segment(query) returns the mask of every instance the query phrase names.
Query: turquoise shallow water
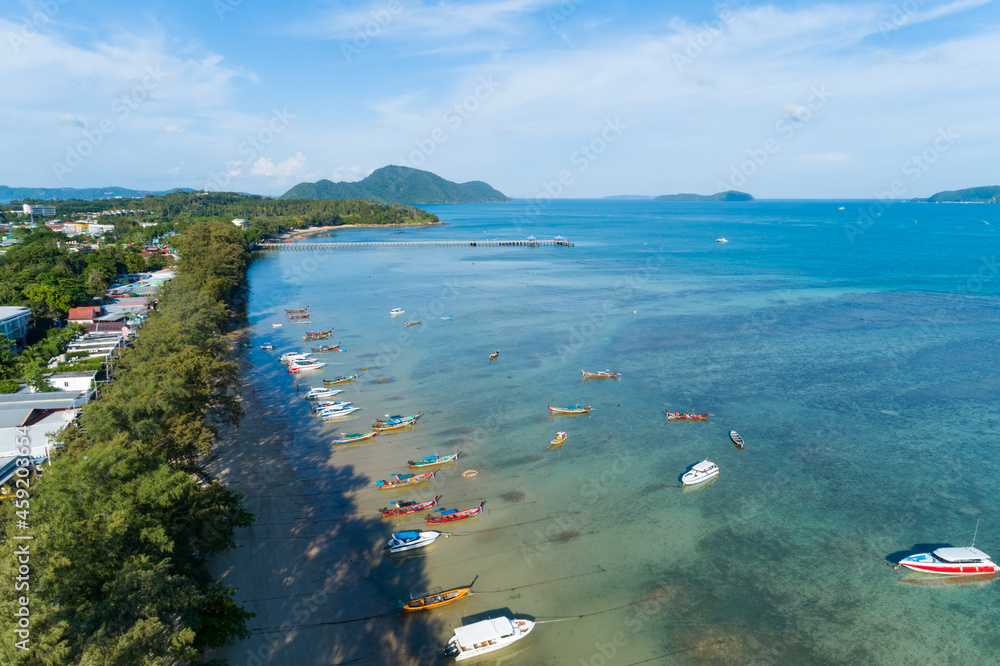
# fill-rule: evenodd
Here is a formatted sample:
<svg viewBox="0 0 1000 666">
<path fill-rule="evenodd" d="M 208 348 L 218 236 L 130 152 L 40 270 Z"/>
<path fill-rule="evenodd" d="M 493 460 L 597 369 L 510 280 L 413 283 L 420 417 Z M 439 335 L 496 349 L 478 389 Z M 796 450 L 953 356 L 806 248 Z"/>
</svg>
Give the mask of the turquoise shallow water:
<svg viewBox="0 0 1000 666">
<path fill-rule="evenodd" d="M 366 561 L 386 605 L 424 586 L 452 587 L 478 576 L 482 593 L 437 613 L 410 619 L 427 644 L 408 645 L 395 618 L 354 625 L 350 646 L 338 648 L 338 659 L 380 662 L 372 648 L 401 635 L 395 663 L 435 663 L 428 645 L 443 644 L 463 618 L 504 608 L 541 619 L 586 617 L 540 625 L 508 662 L 525 664 L 752 663 L 874 664 L 996 663 L 998 582 L 933 586 L 886 566 L 886 557 L 921 544 L 967 545 L 981 517 L 977 547 L 1000 557 L 999 479 L 995 452 L 1000 273 L 996 252 L 1000 212 L 988 206 L 893 204 L 860 226 L 853 226 L 873 202 L 769 202 L 705 204 L 641 201 L 559 201 L 539 207 L 524 203 L 429 207 L 449 225 L 428 229 L 354 229 L 335 232 L 337 241 L 567 237 L 575 248 L 423 248 L 267 253 L 250 270 L 253 343 L 272 341 L 276 352 L 250 351 L 256 387 L 289 418 L 305 420 L 287 454 L 302 479 L 329 485 L 327 499 L 358 519 L 351 527 L 374 545 L 395 528 L 370 517 L 390 499 L 442 496 L 442 507 L 467 508 L 487 499 L 485 516 L 443 528 L 461 534 L 412 559 L 393 562 L 361 547 L 349 556 Z M 332 364 L 300 384 L 368 368 L 340 397 L 364 408 L 359 417 L 336 426 L 313 423 L 276 354 L 302 347 L 302 332 L 333 327 L 346 352 L 324 358 Z M 374 479 L 405 470 L 406 459 L 463 449 L 462 464 L 443 469 L 432 485 L 390 496 L 374 490 Z M 375 415 L 425 412 L 417 429 L 333 452 L 330 435 L 367 429 Z M 678 476 L 706 456 L 721 466 L 720 480 L 700 492 L 681 492 Z M 712 413 L 709 423 L 665 423 L 663 409 Z M 550 417 L 545 405 L 593 404 L 592 416 Z M 309 304 L 315 326 L 291 326 L 281 310 Z M 580 368 L 623 372 L 621 381 L 581 380 Z M 737 429 L 748 443 L 742 454 L 728 441 L 728 430 Z M 564 447 L 550 451 L 547 443 L 559 429 L 570 433 Z M 348 489 L 334 487 L 345 471 L 360 481 Z"/>
</svg>

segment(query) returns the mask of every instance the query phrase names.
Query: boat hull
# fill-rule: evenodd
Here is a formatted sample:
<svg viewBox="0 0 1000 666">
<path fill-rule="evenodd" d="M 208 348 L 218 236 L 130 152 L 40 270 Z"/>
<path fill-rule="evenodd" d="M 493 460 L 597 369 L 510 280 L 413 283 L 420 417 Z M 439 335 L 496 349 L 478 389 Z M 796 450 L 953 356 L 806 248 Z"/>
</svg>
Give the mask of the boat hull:
<svg viewBox="0 0 1000 666">
<path fill-rule="evenodd" d="M 1000 566 L 988 560 L 977 562 L 947 562 L 935 557 L 929 553 L 922 553 L 909 556 L 898 563 L 902 566 L 911 570 L 923 573 L 953 576 L 968 576 L 1000 573 Z"/>
</svg>

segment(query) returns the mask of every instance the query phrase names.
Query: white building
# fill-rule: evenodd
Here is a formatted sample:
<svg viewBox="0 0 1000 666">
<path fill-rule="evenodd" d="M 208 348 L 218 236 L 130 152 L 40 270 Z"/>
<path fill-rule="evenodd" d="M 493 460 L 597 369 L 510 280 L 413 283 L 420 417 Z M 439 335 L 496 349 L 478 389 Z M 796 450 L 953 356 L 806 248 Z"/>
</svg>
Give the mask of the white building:
<svg viewBox="0 0 1000 666">
<path fill-rule="evenodd" d="M 240 218 L 232 219 L 232 223 L 238 227 L 242 228 L 246 226 L 247 222 L 245 219 Z"/>
<path fill-rule="evenodd" d="M 38 215 L 51 217 L 56 215 L 56 209 L 51 206 L 37 205 L 23 204 L 23 214 L 28 215 Z"/>
<path fill-rule="evenodd" d="M 45 378 L 48 383 L 55 388 L 61 391 L 68 391 L 76 393 L 85 392 L 90 393 L 94 388 L 94 382 L 97 372 L 74 371 L 72 372 L 58 372 L 49 374 Z"/>
</svg>

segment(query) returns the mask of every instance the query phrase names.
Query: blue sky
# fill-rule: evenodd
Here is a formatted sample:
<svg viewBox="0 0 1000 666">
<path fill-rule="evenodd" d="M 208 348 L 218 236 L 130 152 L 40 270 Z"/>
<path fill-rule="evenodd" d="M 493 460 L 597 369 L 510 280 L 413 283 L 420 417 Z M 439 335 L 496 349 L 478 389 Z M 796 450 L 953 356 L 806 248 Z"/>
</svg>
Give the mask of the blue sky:
<svg viewBox="0 0 1000 666">
<path fill-rule="evenodd" d="M 245 0 L 201 0 L 197 2 L 48 0 L 4 3 L 0 12 L 0 80 L 3 84 L 0 185 L 86 187 L 116 185 L 138 188 L 204 187 L 276 195 L 305 179 L 357 180 L 380 166 L 398 164 L 430 170 L 453 181 L 484 180 L 512 197 L 584 197 L 741 189 L 762 198 L 871 198 L 896 188 L 901 198 L 1000 182 L 1000 3 L 993 0 L 921 0 L 759 3 L 745 0 L 724 3 L 555 0 L 264 2 Z"/>
</svg>

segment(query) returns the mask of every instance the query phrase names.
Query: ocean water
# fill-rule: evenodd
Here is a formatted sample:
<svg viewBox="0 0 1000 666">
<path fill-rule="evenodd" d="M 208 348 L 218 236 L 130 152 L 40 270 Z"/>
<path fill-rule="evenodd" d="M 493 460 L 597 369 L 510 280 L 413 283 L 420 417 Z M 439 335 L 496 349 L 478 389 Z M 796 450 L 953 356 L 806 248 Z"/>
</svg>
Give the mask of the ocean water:
<svg viewBox="0 0 1000 666">
<path fill-rule="evenodd" d="M 888 566 L 922 544 L 968 545 L 980 520 L 976 546 L 1000 558 L 999 476 L 996 452 L 1000 300 L 1000 209 L 989 206 L 845 201 L 714 204 L 639 201 L 578 200 L 428 207 L 448 225 L 425 229 L 345 229 L 310 241 L 567 238 L 575 247 L 409 248 L 264 253 L 249 270 L 252 380 L 264 402 L 297 425 L 283 452 L 314 496 L 316 515 L 332 516 L 303 547 L 338 571 L 336 590 L 322 608 L 323 632 L 290 638 L 311 641 L 326 663 L 435 663 L 454 626 L 505 611 L 540 620 L 530 637 L 482 664 L 993 664 L 1000 648 L 997 580 L 940 584 Z M 445 508 L 468 508 L 487 500 L 483 516 L 435 528 L 454 534 L 407 558 L 388 558 L 379 549 L 392 531 L 420 528 L 423 520 L 381 521 L 376 510 L 394 499 L 429 499 L 438 494 Z M 363 408 L 357 417 L 335 425 L 309 419 L 304 387 L 361 369 L 362 376 L 338 397 Z M 332 327 L 345 352 L 324 355 L 330 366 L 295 381 L 276 360 L 281 350 L 304 349 L 302 333 Z M 406 460 L 461 449 L 460 463 L 443 466 L 433 483 L 395 492 L 377 490 L 373 481 L 407 470 Z M 401 618 L 386 614 L 414 593 L 466 584 L 478 575 L 474 596 L 438 611 Z M 332 447 L 336 433 L 367 431 L 374 417 L 423 411 L 418 427 L 364 445 Z M 679 476 L 705 457 L 721 466 L 720 479 L 695 493 L 681 491 Z M 663 409 L 712 413 L 708 423 L 665 422 Z M 282 309 L 310 305 L 313 326 L 291 326 Z M 546 405 L 593 405 L 590 416 L 550 416 Z M 621 380 L 582 380 L 581 370 L 619 370 Z M 549 441 L 561 429 L 570 435 L 562 447 L 550 450 Z M 733 428 L 747 440 L 742 453 L 727 438 Z M 276 344 L 274 353 L 255 348 L 264 340 Z"/>
</svg>

